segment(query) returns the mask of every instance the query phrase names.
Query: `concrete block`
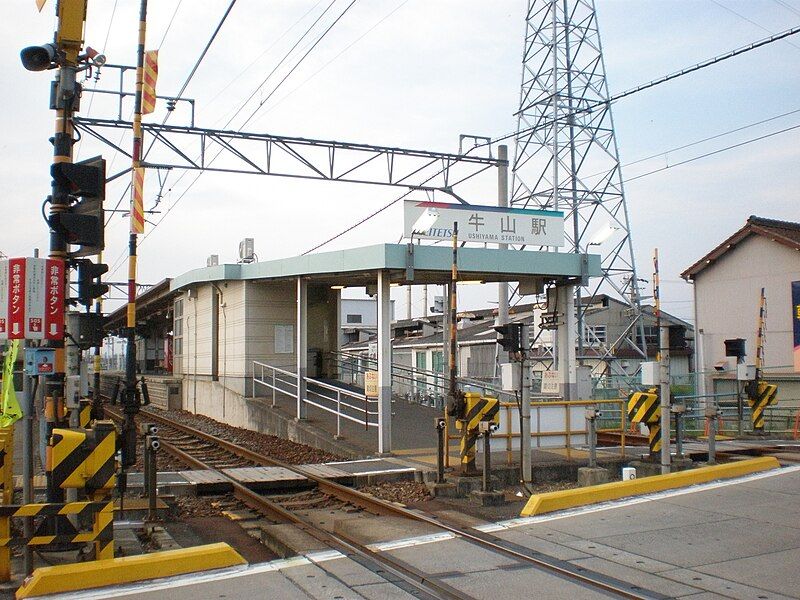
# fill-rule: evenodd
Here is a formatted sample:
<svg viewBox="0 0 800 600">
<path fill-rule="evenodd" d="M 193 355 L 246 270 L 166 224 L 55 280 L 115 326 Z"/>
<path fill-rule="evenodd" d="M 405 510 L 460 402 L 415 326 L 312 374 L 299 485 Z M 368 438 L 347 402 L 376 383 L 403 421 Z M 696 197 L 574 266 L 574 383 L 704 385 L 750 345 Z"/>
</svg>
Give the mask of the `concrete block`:
<svg viewBox="0 0 800 600">
<path fill-rule="evenodd" d="M 115 555 L 121 557 L 142 554 L 143 552 L 140 541 L 133 530 L 129 529 L 124 529 L 114 528 L 114 537 Z"/>
<path fill-rule="evenodd" d="M 419 522 L 411 522 L 406 518 L 383 515 L 378 517 L 368 516 L 352 519 L 342 519 L 334 521 L 333 531 L 355 539 L 365 544 L 378 543 L 441 532 L 438 527 Z"/>
<path fill-rule="evenodd" d="M 279 557 L 284 558 L 316 551 L 328 549 L 326 545 L 292 524 L 272 524 L 270 525 L 263 525 L 259 528 L 261 532 L 261 541 Z"/>
<path fill-rule="evenodd" d="M 487 491 L 477 490 L 470 493 L 470 498 L 481 506 L 500 506 L 506 504 L 504 492 L 498 491 Z"/>
<path fill-rule="evenodd" d="M 637 472 L 637 478 L 641 478 L 646 477 L 660 475 L 661 473 L 661 468 L 659 463 L 635 460 L 630 462 L 629 466 L 636 468 Z"/>
<path fill-rule="evenodd" d="M 693 467 L 694 465 L 693 461 L 687 457 L 681 458 L 673 457 L 671 463 L 671 468 L 672 472 L 681 471 L 689 469 Z"/>
<path fill-rule="evenodd" d="M 577 481 L 579 486 L 583 487 L 596 485 L 608 482 L 610 477 L 609 471 L 607 469 L 600 467 L 579 467 L 578 472 Z"/>
<path fill-rule="evenodd" d="M 459 497 L 459 492 L 458 488 L 454 483 L 448 482 L 442 483 L 434 483 L 431 488 L 431 492 L 434 497 L 443 497 L 450 498 Z"/>
</svg>

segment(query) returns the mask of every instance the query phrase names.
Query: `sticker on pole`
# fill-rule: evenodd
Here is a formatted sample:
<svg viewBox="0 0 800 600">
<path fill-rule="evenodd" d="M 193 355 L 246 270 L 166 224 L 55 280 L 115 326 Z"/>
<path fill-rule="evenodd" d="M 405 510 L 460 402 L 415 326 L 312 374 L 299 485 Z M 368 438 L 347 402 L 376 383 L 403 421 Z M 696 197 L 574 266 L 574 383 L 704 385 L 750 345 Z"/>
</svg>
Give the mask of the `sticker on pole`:
<svg viewBox="0 0 800 600">
<path fill-rule="evenodd" d="M 364 376 L 365 388 L 365 396 L 369 398 L 377 398 L 379 394 L 378 383 L 378 371 L 366 371 Z"/>
</svg>

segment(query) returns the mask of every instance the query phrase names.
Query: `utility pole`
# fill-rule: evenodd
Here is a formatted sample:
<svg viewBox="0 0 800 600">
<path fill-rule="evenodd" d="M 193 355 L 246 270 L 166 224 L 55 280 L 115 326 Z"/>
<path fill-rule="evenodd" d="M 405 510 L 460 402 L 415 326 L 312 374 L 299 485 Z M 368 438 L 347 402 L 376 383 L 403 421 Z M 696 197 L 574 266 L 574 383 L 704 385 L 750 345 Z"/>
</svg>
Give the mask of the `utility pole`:
<svg viewBox="0 0 800 600">
<path fill-rule="evenodd" d="M 508 147 L 505 145 L 498 145 L 498 159 L 505 162 L 498 165 L 498 206 L 503 208 L 508 207 L 509 198 L 508 175 Z M 499 326 L 509 323 L 509 284 L 505 281 L 498 284 L 498 313 L 495 325 Z M 496 345 L 495 369 L 494 376 L 498 378 L 499 374 L 500 364 L 507 362 L 508 354 L 503 352 L 500 345 Z M 498 249 L 504 250 L 508 249 L 508 244 L 498 244 Z"/>
<path fill-rule="evenodd" d="M 661 473 L 665 474 L 671 472 L 670 422 L 671 414 L 670 410 L 669 345 L 669 327 L 662 323 L 660 308 L 660 284 L 659 273 L 658 250 L 654 250 L 654 296 L 656 321 L 659 334 L 659 354 L 657 359 L 660 364 L 660 416 L 661 438 Z"/>
<path fill-rule="evenodd" d="M 58 66 L 54 84 L 54 103 L 51 107 L 56 110 L 55 127 L 53 138 L 53 165 L 49 214 L 50 234 L 49 258 L 68 261 L 68 241 L 66 231 L 61 225 L 61 216 L 70 212 L 71 199 L 69 183 L 58 174 L 63 172 L 62 166 L 72 164 L 73 136 L 73 119 L 80 97 L 80 89 L 76 81 L 80 53 L 83 43 L 83 31 L 86 15 L 86 0 L 60 0 L 57 5 L 57 28 L 55 38 L 54 60 Z M 47 438 L 58 424 L 59 415 L 63 414 L 64 390 L 64 377 L 79 374 L 77 347 L 67 339 L 51 343 L 56 349 L 55 373 L 44 380 L 45 413 L 47 420 Z M 53 486 L 48 469 L 47 502 L 58 502 L 64 500 L 64 491 Z M 64 268 L 65 292 L 69 294 L 70 268 Z M 66 305 L 59 309 L 66 312 Z"/>
</svg>

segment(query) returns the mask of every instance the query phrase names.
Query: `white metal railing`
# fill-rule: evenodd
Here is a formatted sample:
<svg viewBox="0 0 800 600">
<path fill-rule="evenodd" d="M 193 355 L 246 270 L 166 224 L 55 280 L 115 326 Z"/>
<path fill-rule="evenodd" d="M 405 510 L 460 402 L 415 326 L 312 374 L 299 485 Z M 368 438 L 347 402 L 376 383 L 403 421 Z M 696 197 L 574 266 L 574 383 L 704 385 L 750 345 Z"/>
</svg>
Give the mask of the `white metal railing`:
<svg viewBox="0 0 800 600">
<path fill-rule="evenodd" d="M 306 387 L 306 397 L 301 399 L 302 403 L 336 415 L 337 438 L 341 436 L 341 420 L 344 419 L 362 425 L 367 429 L 371 427 L 378 428 L 377 417 L 377 399 L 368 398 L 362 393 L 326 383 L 310 377 L 303 377 Z M 295 398 L 298 394 L 298 374 L 293 372 L 253 360 L 253 393 L 255 397 L 257 384 L 272 391 L 272 407 L 276 406 L 278 393 Z"/>
</svg>

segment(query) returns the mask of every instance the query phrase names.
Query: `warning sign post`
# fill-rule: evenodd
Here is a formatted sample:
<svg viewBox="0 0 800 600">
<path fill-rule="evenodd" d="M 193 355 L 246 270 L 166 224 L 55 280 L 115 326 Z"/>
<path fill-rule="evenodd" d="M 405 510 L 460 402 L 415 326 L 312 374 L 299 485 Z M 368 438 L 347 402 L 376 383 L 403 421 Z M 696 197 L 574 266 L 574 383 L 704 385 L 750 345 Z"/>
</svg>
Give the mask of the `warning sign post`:
<svg viewBox="0 0 800 600">
<path fill-rule="evenodd" d="M 65 270 L 64 261 L 59 259 L 31 258 L 13 258 L 0 261 L 0 340 L 28 339 L 33 340 L 61 340 L 64 336 L 65 281 Z"/>
</svg>

